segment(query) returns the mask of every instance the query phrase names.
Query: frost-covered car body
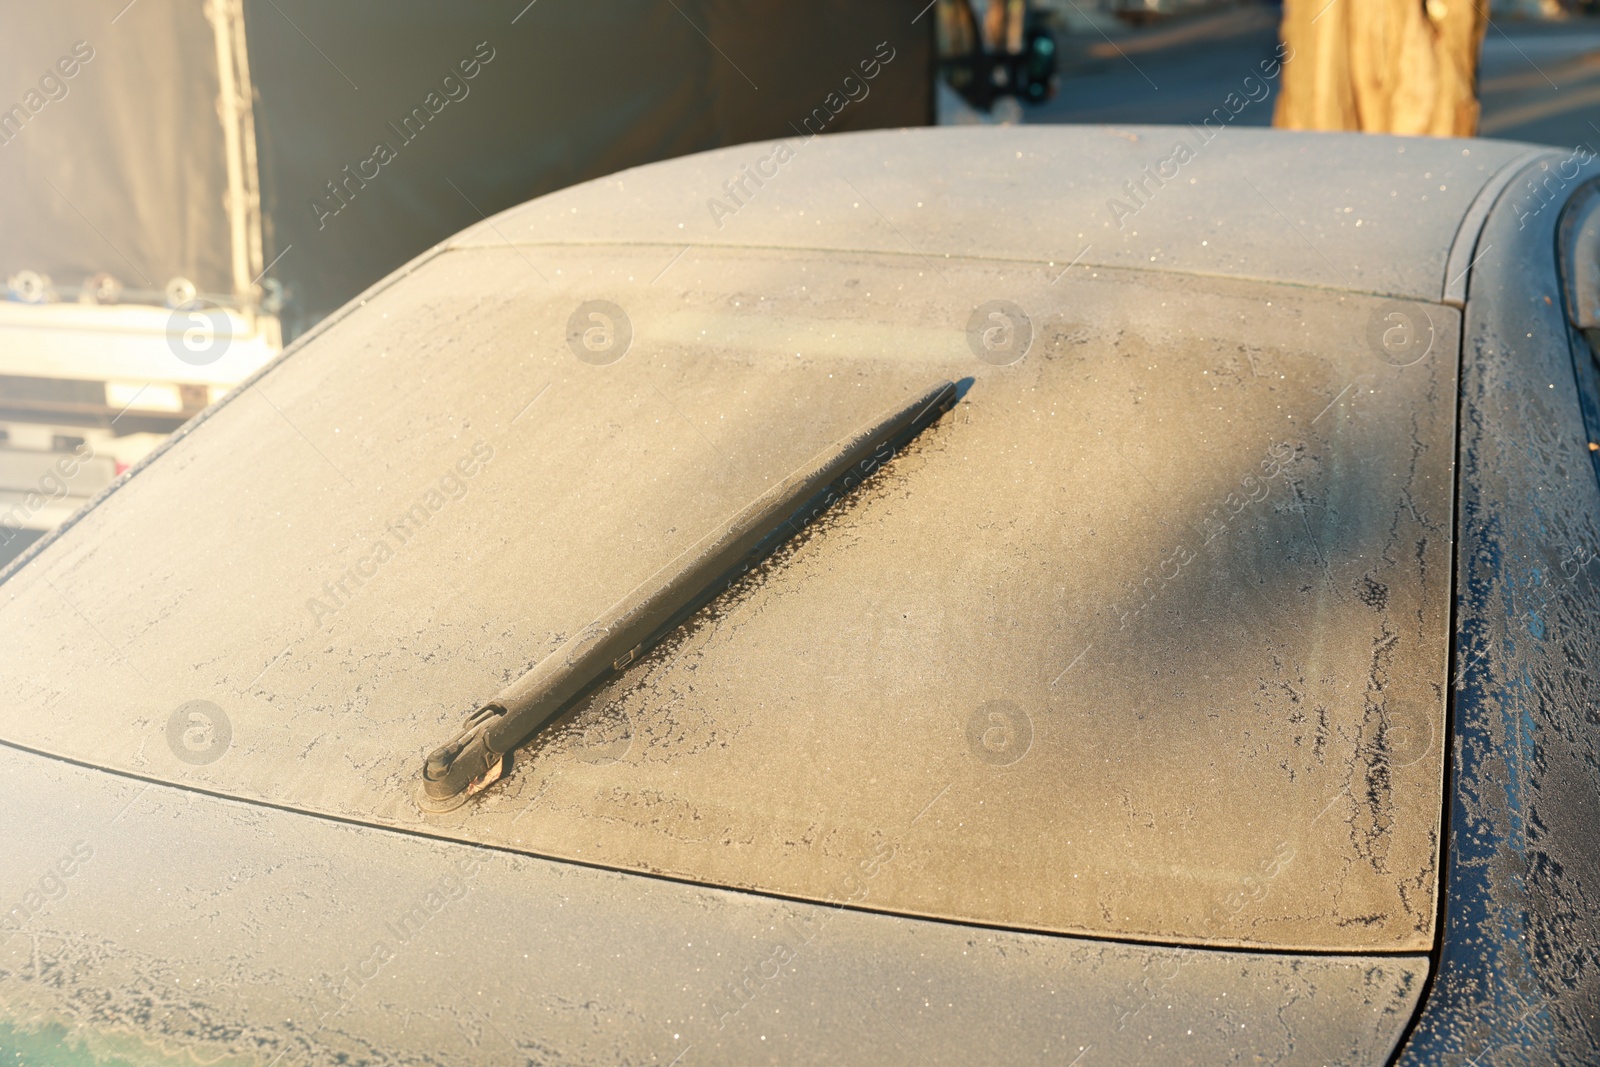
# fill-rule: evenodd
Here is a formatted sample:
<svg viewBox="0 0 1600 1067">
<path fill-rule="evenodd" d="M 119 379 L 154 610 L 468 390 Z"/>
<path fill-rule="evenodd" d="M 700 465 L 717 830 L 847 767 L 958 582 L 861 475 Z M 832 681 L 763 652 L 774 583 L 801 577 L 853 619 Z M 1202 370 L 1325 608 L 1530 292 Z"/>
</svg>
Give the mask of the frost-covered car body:
<svg viewBox="0 0 1600 1067">
<path fill-rule="evenodd" d="M 438 246 L 320 326 L 5 573 L 2 598 L 8 927 L 0 974 L 6 1040 L 25 1051 L 66 1041 L 101 1059 L 275 1062 L 1584 1063 L 1596 1057 L 1596 551 L 1600 501 L 1584 276 L 1586 169 L 1521 144 L 1154 129 L 909 131 L 730 149 L 631 171 L 527 203 Z M 866 440 L 861 477 L 806 510 L 710 600 L 576 685 L 560 715 L 444 805 L 427 790 L 442 745 L 531 676 L 572 671 L 762 502 Z M 943 398 L 909 434 L 877 441 L 871 428 L 926 395 Z"/>
</svg>

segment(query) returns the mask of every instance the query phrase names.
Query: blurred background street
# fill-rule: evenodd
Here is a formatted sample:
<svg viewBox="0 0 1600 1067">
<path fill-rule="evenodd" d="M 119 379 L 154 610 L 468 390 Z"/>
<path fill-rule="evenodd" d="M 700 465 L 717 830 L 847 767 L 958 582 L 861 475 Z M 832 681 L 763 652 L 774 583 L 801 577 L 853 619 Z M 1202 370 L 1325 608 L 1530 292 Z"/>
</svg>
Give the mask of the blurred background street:
<svg viewBox="0 0 1600 1067">
<path fill-rule="evenodd" d="M 1083 1 L 1058 0 L 1048 5 L 1059 47 L 1060 89 L 1054 99 L 1021 112 L 1025 123 L 1182 124 L 1200 122 L 1277 50 L 1281 8 L 1267 4 L 1221 7 L 1146 19 L 1139 24 Z M 1484 110 L 1479 135 L 1568 147 L 1600 144 L 1600 16 L 1571 14 L 1557 19 L 1497 16 L 1491 24 L 1481 55 L 1480 93 Z M 1271 126 L 1271 99 L 1243 108 L 1232 125 Z M 1275 95 L 1278 81 L 1267 83 Z"/>
</svg>

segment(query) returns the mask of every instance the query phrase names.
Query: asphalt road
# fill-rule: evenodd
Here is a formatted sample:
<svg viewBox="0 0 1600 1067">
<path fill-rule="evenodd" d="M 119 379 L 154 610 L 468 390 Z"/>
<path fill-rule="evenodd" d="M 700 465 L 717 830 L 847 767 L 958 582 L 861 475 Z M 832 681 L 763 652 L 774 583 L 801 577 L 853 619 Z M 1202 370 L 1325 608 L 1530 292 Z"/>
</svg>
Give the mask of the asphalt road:
<svg viewBox="0 0 1600 1067">
<path fill-rule="evenodd" d="M 1239 9 L 1158 24 L 1149 28 L 1119 34 L 1113 25 L 1108 36 L 1079 34 L 1061 42 L 1063 73 L 1060 92 L 1054 101 L 1025 110 L 1025 122 L 1199 124 L 1232 93 L 1245 94 L 1245 78 L 1260 75 L 1259 63 L 1276 55 L 1279 10 L 1265 6 Z M 1232 121 L 1232 125 L 1271 125 L 1272 96 L 1244 107 Z M 1274 80 L 1267 85 L 1275 96 L 1277 86 Z"/>
<path fill-rule="evenodd" d="M 1140 30 L 1074 34 L 1062 42 L 1063 78 L 1057 99 L 1025 111 L 1026 123 L 1200 123 L 1232 93 L 1261 95 L 1259 89 L 1245 83 L 1277 49 L 1277 7 L 1240 8 L 1168 22 Z M 1499 22 L 1491 26 L 1480 61 L 1480 96 L 1484 105 L 1481 135 L 1562 146 L 1600 146 L 1600 19 L 1575 19 L 1560 23 Z M 1230 125 L 1269 126 L 1277 82 L 1266 80 L 1273 96 L 1248 104 L 1231 119 Z"/>
<path fill-rule="evenodd" d="M 1563 146 L 1585 145 L 1593 150 L 1600 146 L 1600 18 L 1556 24 L 1499 24 L 1492 26 L 1480 59 L 1480 98 L 1485 106 L 1480 131 L 1482 135 Z"/>
</svg>

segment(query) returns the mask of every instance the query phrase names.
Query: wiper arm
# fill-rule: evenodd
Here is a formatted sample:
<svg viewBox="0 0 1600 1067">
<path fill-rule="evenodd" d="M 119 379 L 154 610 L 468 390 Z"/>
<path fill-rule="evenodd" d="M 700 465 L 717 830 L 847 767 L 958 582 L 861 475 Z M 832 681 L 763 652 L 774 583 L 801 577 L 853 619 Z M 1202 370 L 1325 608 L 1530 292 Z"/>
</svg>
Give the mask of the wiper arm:
<svg viewBox="0 0 1600 1067">
<path fill-rule="evenodd" d="M 431 753 L 424 764 L 419 802 L 426 810 L 445 811 L 456 807 L 502 775 L 506 755 L 556 717 L 573 700 L 613 671 L 621 670 L 838 499 L 850 491 L 953 405 L 959 395 L 955 383 L 945 382 L 930 388 L 915 400 L 824 451 L 640 584 L 567 642 L 469 716 L 461 732 Z"/>
</svg>

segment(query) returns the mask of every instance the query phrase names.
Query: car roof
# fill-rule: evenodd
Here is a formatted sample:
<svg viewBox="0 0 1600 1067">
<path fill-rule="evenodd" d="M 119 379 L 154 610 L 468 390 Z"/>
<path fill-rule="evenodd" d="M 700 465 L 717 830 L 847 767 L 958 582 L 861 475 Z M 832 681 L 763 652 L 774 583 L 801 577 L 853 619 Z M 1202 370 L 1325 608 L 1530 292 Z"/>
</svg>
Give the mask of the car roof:
<svg viewBox="0 0 1600 1067">
<path fill-rule="evenodd" d="M 531 201 L 461 233 L 452 247 L 599 242 L 867 251 L 914 257 L 932 266 L 947 255 L 1183 272 L 1360 291 L 1423 300 L 1440 299 L 1451 245 L 1476 196 L 1504 166 L 1527 155 L 1533 147 L 1512 142 L 1208 127 L 1042 127 L 905 129 L 741 145 L 623 171 Z"/>
</svg>

